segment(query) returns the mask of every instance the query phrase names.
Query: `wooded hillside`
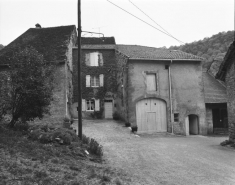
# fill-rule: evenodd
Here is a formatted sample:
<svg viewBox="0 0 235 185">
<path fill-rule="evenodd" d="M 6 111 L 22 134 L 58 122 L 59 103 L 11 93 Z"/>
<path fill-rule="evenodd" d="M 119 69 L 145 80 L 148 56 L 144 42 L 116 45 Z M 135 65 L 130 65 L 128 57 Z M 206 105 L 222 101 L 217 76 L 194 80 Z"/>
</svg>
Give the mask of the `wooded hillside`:
<svg viewBox="0 0 235 185">
<path fill-rule="evenodd" d="M 1 43 L 0 46 L 0 50 L 4 48 L 4 47 Z"/>
<path fill-rule="evenodd" d="M 213 37 L 207 37 L 202 40 L 197 41 L 183 45 L 179 46 L 172 46 L 168 48 L 174 50 L 179 50 L 196 55 L 205 58 L 205 62 L 203 66 L 207 69 L 214 75 L 217 71 L 228 49 L 234 38 L 234 31 L 229 31 L 225 32 L 221 32 L 212 36 Z"/>
</svg>

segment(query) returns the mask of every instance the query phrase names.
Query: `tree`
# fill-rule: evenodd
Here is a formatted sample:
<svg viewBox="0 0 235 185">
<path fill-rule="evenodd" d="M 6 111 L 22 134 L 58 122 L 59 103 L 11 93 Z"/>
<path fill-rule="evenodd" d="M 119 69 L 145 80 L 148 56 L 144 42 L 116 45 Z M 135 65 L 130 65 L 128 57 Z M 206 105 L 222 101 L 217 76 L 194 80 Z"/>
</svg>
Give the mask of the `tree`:
<svg viewBox="0 0 235 185">
<path fill-rule="evenodd" d="M 8 109 L 7 111 L 11 114 L 12 118 L 11 122 L 9 124 L 10 127 L 14 127 L 15 124 L 19 119 L 24 122 L 37 118 L 42 119 L 44 114 L 49 114 L 49 105 L 53 99 L 54 77 L 53 72 L 54 66 L 43 60 L 43 56 L 37 52 L 34 48 L 28 46 L 27 48 L 14 54 L 10 59 L 10 68 L 8 71 L 8 93 L 10 97 L 5 104 Z"/>
<path fill-rule="evenodd" d="M 0 46 L 0 50 L 4 48 L 4 47 L 1 43 Z"/>
</svg>

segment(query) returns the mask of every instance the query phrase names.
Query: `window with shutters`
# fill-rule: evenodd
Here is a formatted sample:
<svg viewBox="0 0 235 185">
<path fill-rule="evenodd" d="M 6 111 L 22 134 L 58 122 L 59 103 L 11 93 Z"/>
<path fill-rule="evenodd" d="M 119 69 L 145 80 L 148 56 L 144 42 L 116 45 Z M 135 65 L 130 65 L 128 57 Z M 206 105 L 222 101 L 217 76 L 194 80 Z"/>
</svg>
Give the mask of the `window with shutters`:
<svg viewBox="0 0 235 185">
<path fill-rule="evenodd" d="M 100 111 L 100 103 L 99 99 L 87 99 L 89 100 L 82 99 L 82 111 Z"/>
<path fill-rule="evenodd" d="M 147 87 L 147 91 L 157 91 L 157 86 L 156 73 L 146 73 L 146 79 Z"/>
<path fill-rule="evenodd" d="M 94 52 L 86 54 L 86 65 L 89 66 L 103 66 L 103 58 L 102 53 L 97 52 Z"/>
<path fill-rule="evenodd" d="M 103 86 L 104 76 L 105 75 L 101 74 L 99 75 L 94 76 L 88 75 L 86 75 L 86 87 L 101 87 Z"/>
</svg>

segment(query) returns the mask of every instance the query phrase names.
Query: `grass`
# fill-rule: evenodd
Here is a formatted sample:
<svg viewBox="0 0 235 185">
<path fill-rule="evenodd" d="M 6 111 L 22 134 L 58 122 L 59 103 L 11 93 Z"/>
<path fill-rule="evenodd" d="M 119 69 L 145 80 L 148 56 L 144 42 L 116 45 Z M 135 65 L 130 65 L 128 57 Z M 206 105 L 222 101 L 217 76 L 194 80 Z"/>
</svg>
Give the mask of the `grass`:
<svg viewBox="0 0 235 185">
<path fill-rule="evenodd" d="M 79 140 L 68 145 L 61 145 L 57 143 L 50 143 L 44 144 L 34 140 L 28 139 L 28 135 L 19 131 L 10 130 L 1 124 L 0 125 L 0 184 L 12 185 L 16 184 L 29 185 L 36 184 L 45 185 L 49 185 L 53 184 L 58 185 L 70 185 L 103 184 L 131 184 L 131 179 L 125 173 L 112 168 L 102 161 L 101 158 L 95 155 L 85 155 L 83 150 L 86 150 L 87 145 L 85 145 Z"/>
</svg>

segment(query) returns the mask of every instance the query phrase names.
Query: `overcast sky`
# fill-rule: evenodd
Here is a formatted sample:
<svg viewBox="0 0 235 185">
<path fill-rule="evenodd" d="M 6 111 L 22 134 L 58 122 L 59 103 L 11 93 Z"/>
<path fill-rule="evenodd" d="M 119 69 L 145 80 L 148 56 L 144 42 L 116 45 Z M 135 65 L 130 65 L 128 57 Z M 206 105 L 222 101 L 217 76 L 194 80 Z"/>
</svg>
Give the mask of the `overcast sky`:
<svg viewBox="0 0 235 185">
<path fill-rule="evenodd" d="M 86 31 L 101 32 L 107 37 L 114 36 L 117 44 L 128 44 L 158 47 L 180 45 L 180 42 L 157 30 L 161 29 L 158 25 L 162 27 L 175 38 L 185 43 L 189 43 L 195 41 L 208 37 L 223 31 L 234 30 L 234 0 L 130 0 L 108 0 L 119 6 L 155 27 L 154 28 L 144 23 L 105 0 L 81 0 L 82 24 L 82 30 Z M 42 27 L 52 27 L 66 25 L 77 25 L 77 0 L 0 0 L 0 44 L 7 45 L 30 28 L 34 28 L 36 23 L 40 23 Z M 132 2 L 153 19 L 155 23 L 134 6 Z M 84 36 L 91 36 L 89 33 Z M 94 34 L 92 36 L 99 36 Z"/>
</svg>

